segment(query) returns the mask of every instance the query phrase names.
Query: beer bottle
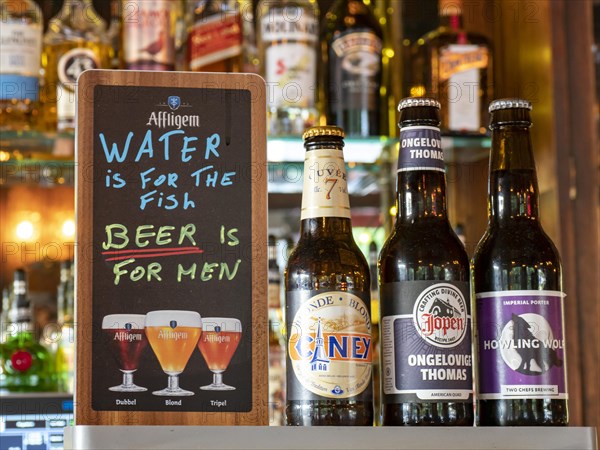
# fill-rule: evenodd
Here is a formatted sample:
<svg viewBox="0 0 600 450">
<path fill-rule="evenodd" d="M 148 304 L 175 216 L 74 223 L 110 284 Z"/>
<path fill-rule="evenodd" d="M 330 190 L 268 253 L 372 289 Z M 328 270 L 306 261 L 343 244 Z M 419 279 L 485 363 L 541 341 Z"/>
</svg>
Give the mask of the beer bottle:
<svg viewBox="0 0 600 450">
<path fill-rule="evenodd" d="M 382 405 L 382 425 L 416 425 L 471 426 L 473 421 L 471 330 L 469 283 L 469 260 L 464 247 L 451 227 L 447 215 L 445 169 L 439 128 L 440 120 L 438 101 L 425 98 L 410 98 L 400 101 L 400 148 L 397 177 L 397 211 L 395 227 L 383 247 L 379 259 L 381 329 Z"/>
<path fill-rule="evenodd" d="M 506 99 L 493 101 L 489 108 L 491 115 L 492 143 L 489 180 L 488 215 L 488 227 L 476 250 L 473 260 L 473 270 L 478 338 L 478 421 L 480 425 L 492 426 L 537 425 L 567 425 L 568 420 L 564 340 L 563 298 L 560 259 L 556 248 L 543 230 L 539 220 L 538 185 L 529 130 L 531 103 L 520 99 Z"/>
<path fill-rule="evenodd" d="M 286 421 L 288 425 L 362 425 L 369 426 L 373 425 L 371 324 L 370 315 L 370 285 L 369 266 L 354 240 L 352 233 L 346 173 L 343 156 L 344 134 L 342 129 L 332 126 L 319 126 L 307 130 L 304 134 L 306 152 L 304 170 L 304 185 L 302 201 L 300 240 L 290 256 L 285 272 L 287 344 L 287 386 Z"/>
</svg>

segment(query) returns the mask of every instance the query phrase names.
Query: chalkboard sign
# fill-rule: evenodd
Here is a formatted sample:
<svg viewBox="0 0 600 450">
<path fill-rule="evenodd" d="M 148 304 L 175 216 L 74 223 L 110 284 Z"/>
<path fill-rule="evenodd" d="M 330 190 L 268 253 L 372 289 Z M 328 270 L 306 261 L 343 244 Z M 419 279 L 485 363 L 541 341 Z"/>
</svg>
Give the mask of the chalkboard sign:
<svg viewBox="0 0 600 450">
<path fill-rule="evenodd" d="M 78 321 L 76 411 L 76 424 L 267 424 L 266 201 L 265 83 L 256 75 L 115 71 L 87 71 L 79 79 L 77 157 L 77 215 L 78 219 L 77 288 Z"/>
</svg>

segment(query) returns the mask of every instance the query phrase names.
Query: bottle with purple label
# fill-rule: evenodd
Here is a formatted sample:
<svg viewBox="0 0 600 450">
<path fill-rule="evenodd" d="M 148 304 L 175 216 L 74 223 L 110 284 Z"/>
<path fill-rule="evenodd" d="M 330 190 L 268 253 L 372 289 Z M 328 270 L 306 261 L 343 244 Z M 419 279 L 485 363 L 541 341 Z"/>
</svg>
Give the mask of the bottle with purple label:
<svg viewBox="0 0 600 450">
<path fill-rule="evenodd" d="M 379 260 L 382 403 L 382 425 L 472 426 L 474 418 L 472 373 L 470 295 L 469 290 L 469 260 L 463 245 L 451 227 L 447 213 L 445 167 L 440 134 L 440 104 L 435 100 L 424 98 L 410 98 L 400 101 L 400 146 L 397 181 L 397 213 L 395 227 L 382 249 Z"/>
<path fill-rule="evenodd" d="M 506 99 L 493 101 L 489 108 L 491 114 L 492 148 L 490 163 L 488 214 L 488 227 L 476 250 L 473 260 L 473 273 L 476 302 L 478 361 L 478 423 L 485 426 L 505 426 L 568 425 L 565 346 L 561 265 L 557 249 L 541 227 L 538 202 L 539 192 L 529 129 L 531 104 L 522 99 Z"/>
</svg>

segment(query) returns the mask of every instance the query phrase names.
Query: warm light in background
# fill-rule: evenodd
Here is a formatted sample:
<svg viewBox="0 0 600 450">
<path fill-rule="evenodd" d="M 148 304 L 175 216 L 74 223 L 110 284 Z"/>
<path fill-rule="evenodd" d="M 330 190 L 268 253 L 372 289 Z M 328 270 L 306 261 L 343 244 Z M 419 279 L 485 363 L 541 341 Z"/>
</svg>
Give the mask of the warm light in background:
<svg viewBox="0 0 600 450">
<path fill-rule="evenodd" d="M 62 233 L 64 237 L 73 237 L 75 234 L 76 229 L 75 228 L 75 224 L 74 220 L 70 219 L 66 219 L 68 220 L 65 220 L 62 226 Z"/>
<path fill-rule="evenodd" d="M 395 205 L 391 207 L 389 211 L 390 216 L 396 216 L 397 212 L 397 208 Z"/>
<path fill-rule="evenodd" d="M 358 238 L 360 243 L 363 244 L 369 244 L 371 241 L 372 237 L 371 233 L 369 233 L 365 231 L 360 234 Z"/>
<path fill-rule="evenodd" d="M 32 239 L 35 233 L 35 229 L 34 225 L 31 221 L 27 220 L 23 220 L 17 224 L 16 229 L 16 236 L 23 241 L 27 241 Z"/>
<path fill-rule="evenodd" d="M 424 86 L 422 85 L 418 85 L 410 88 L 410 96 L 415 97 L 421 97 L 425 95 L 426 94 L 426 90 Z"/>
</svg>

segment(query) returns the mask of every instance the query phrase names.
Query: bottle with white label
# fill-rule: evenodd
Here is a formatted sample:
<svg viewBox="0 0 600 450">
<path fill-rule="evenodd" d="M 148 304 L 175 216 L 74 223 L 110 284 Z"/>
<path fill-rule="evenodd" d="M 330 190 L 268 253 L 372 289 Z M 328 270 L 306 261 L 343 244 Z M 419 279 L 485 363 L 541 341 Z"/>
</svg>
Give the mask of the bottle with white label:
<svg viewBox="0 0 600 450">
<path fill-rule="evenodd" d="M 175 69 L 175 48 L 177 24 L 183 14 L 182 4 L 178 1 L 166 0 L 125 0 L 122 4 L 123 28 L 123 46 L 124 68 L 134 70 L 156 70 L 169 71 Z"/>
<path fill-rule="evenodd" d="M 380 24 L 369 6 L 361 0 L 337 0 L 328 12 L 323 26 L 322 47 L 322 74 L 320 78 L 327 121 L 343 128 L 347 136 L 367 137 L 380 135 L 382 126 L 380 112 L 382 99 L 381 95 L 383 34 Z"/>
<path fill-rule="evenodd" d="M 470 296 L 469 285 L 469 261 L 465 248 L 453 230 L 447 216 L 445 166 L 439 126 L 439 102 L 425 98 L 410 98 L 400 101 L 400 147 L 397 177 L 397 210 L 395 227 L 381 250 L 379 261 L 380 296 L 380 333 L 382 392 L 382 425 L 472 426 L 474 422 L 472 372 Z"/>
<path fill-rule="evenodd" d="M 267 83 L 268 130 L 270 135 L 301 135 L 306 128 L 316 124 L 318 117 L 316 105 L 317 73 L 317 49 L 319 37 L 318 22 L 319 13 L 317 2 L 306 0 L 261 0 L 257 8 L 258 48 L 261 67 L 261 74 Z"/>
<path fill-rule="evenodd" d="M 304 185 L 302 199 L 300 240 L 290 256 L 285 273 L 287 346 L 287 380 L 286 419 L 288 425 L 373 426 L 372 375 L 372 328 L 370 312 L 370 277 L 368 263 L 353 239 L 346 173 L 343 155 L 343 130 L 333 126 L 321 126 L 309 129 L 304 134 L 306 152 L 304 168 Z"/>
<path fill-rule="evenodd" d="M 39 106 L 39 84 L 42 29 L 42 14 L 40 9 L 32 0 L 0 0 L 0 131 L 22 131 L 34 128 Z"/>
<path fill-rule="evenodd" d="M 530 116 L 531 104 L 523 99 L 506 99 L 493 101 L 489 107 L 491 115 L 492 145 L 490 164 L 488 210 L 488 227 L 476 250 L 473 259 L 473 274 L 476 303 L 478 362 L 477 404 L 479 425 L 492 426 L 559 426 L 568 424 L 568 417 L 564 318 L 563 309 L 562 267 L 557 249 L 542 228 L 539 217 L 539 191 L 530 133 L 531 120 Z"/>
<path fill-rule="evenodd" d="M 42 67 L 44 71 L 44 85 L 40 92 L 44 106 L 43 120 L 45 130 L 63 133 L 73 133 L 75 126 L 76 96 L 77 79 L 84 70 L 110 67 L 112 49 L 106 31 L 106 22 L 96 13 L 91 0 L 65 0 L 59 13 L 51 19 L 48 29 L 43 39 Z"/>
<path fill-rule="evenodd" d="M 441 106 L 441 127 L 443 132 L 449 134 L 485 134 L 488 121 L 487 105 L 493 97 L 492 62 L 491 44 L 487 37 L 463 30 L 462 19 L 462 0 L 439 0 L 440 27 L 416 41 L 412 49 L 412 67 L 410 95 L 431 97 L 439 99 Z"/>
</svg>

